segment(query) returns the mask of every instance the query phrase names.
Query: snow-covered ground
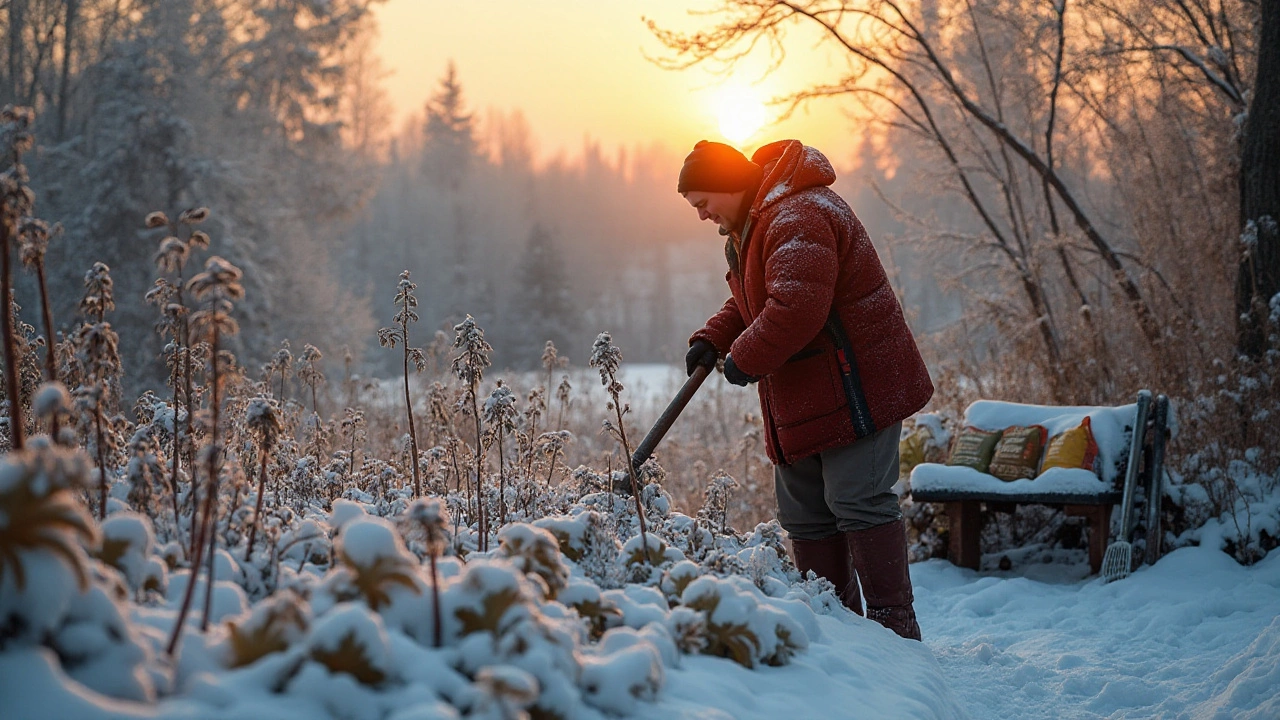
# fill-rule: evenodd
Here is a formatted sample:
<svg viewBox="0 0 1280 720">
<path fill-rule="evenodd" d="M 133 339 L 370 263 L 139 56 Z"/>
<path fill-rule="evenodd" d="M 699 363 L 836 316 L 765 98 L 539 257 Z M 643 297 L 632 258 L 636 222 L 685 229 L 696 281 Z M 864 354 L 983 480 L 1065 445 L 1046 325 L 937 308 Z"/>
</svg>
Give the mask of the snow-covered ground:
<svg viewBox="0 0 1280 720">
<path fill-rule="evenodd" d="M 1198 547 L 1183 548 L 1121 580 L 1105 585 L 1098 577 L 1079 579 L 1085 565 L 1031 565 L 1004 572 L 975 573 L 936 559 L 911 566 L 922 630 L 948 684 L 971 718 L 1220 718 L 1270 720 L 1280 717 L 1280 554 L 1274 553 L 1253 567 L 1242 567 L 1223 552 Z"/>
<path fill-rule="evenodd" d="M 1269 720 L 1280 717 L 1280 558 L 1276 552 L 1253 567 L 1242 567 L 1221 551 L 1185 547 L 1119 581 L 1105 585 L 1098 577 L 1084 578 L 1085 563 L 1028 564 L 1006 572 L 976 573 L 937 559 L 911 566 L 925 644 L 902 640 L 872 623 L 848 614 L 819 615 L 809 628 L 810 646 L 785 667 L 747 669 L 723 659 L 688 655 L 668 671 L 657 703 L 638 703 L 636 718 L 971 718 L 978 720 L 1049 718 L 1218 718 Z M 188 703 L 167 703 L 150 712 L 128 703 L 110 703 L 93 693 L 66 694 L 43 650 L 0 654 L 0 718 L 206 717 Z"/>
</svg>

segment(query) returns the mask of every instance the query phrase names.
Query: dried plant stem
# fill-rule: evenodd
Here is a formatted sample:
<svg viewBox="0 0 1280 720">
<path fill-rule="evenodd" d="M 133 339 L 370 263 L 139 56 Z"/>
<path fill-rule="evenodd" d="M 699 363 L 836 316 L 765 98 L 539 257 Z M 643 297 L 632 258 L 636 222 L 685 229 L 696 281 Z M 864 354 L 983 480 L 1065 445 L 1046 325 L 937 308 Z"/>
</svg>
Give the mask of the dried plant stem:
<svg viewBox="0 0 1280 720">
<path fill-rule="evenodd" d="M 557 459 L 560 450 L 557 448 L 553 450 L 549 464 L 546 482 L 549 486 L 551 483 L 554 475 L 556 459 Z"/>
<path fill-rule="evenodd" d="M 41 303 L 42 319 L 46 341 L 45 366 L 48 381 L 52 383 L 59 380 L 57 372 L 52 314 L 47 285 L 43 255 L 35 264 L 37 280 Z M 50 419 L 50 427 L 49 432 L 51 440 L 56 443 L 60 427 L 58 413 L 53 413 Z"/>
<path fill-rule="evenodd" d="M 618 424 L 618 436 L 625 454 L 627 471 L 629 476 L 632 491 L 635 501 L 642 543 L 642 553 L 647 564 L 653 564 L 648 553 L 646 522 L 635 469 L 630 461 L 632 456 L 623 421 L 620 399 L 616 391 L 611 390 L 614 408 Z M 610 471 L 609 485 L 612 490 L 612 476 Z"/>
<path fill-rule="evenodd" d="M 503 429 L 501 420 L 498 424 L 498 444 L 499 484 L 499 522 L 500 528 L 506 524 L 505 483 L 503 445 Z"/>
<path fill-rule="evenodd" d="M 201 633 L 206 632 L 211 613 L 212 599 L 212 590 L 214 582 L 214 555 L 216 548 L 217 499 L 219 474 L 217 465 L 219 442 L 218 426 L 219 422 L 220 387 L 219 361 L 218 354 L 220 333 L 215 323 L 211 333 L 211 354 L 210 359 L 212 366 L 211 393 L 211 450 L 208 454 L 208 489 L 204 501 L 205 531 L 208 535 L 209 547 L 208 573 L 206 580 L 206 594 L 204 611 L 201 626 Z"/>
<path fill-rule="evenodd" d="M 254 520 L 251 527 L 245 554 L 245 561 L 249 562 L 254 544 L 264 502 L 264 498 L 267 464 L 267 450 L 264 444 L 260 444 L 259 451 L 261 455 L 257 498 L 255 503 Z"/>
<path fill-rule="evenodd" d="M 438 648 L 442 646 L 442 621 L 438 588 L 439 580 L 436 554 L 434 551 L 429 554 L 430 566 L 432 578 L 433 634 L 433 647 Z"/>
<path fill-rule="evenodd" d="M 179 433 L 178 415 L 179 391 L 178 387 L 180 366 L 176 362 L 170 377 L 174 388 L 171 406 L 174 411 L 173 426 L 172 467 L 169 483 L 171 492 L 174 516 L 174 530 L 178 544 L 182 545 L 181 517 L 179 497 L 180 491 L 179 477 L 181 448 Z M 178 352 L 184 352 L 180 348 Z"/>
<path fill-rule="evenodd" d="M 105 464 L 106 460 L 103 447 L 104 439 L 102 424 L 102 398 L 100 394 L 95 400 L 94 416 L 96 453 L 99 470 L 99 499 L 98 518 L 100 522 L 105 520 L 106 512 L 108 487 Z"/>
<path fill-rule="evenodd" d="M 181 328 L 182 340 L 180 347 L 182 348 L 183 402 L 185 409 L 180 436 L 175 434 L 175 453 L 179 453 L 179 448 L 188 453 L 188 463 L 191 468 L 191 519 L 192 533 L 191 556 L 196 555 L 196 534 L 198 499 L 198 489 L 195 479 L 194 464 L 191 457 L 189 444 L 180 444 L 179 438 L 191 439 L 191 421 L 193 414 L 193 394 L 190 335 L 189 328 L 184 317 Z M 174 482 L 178 480 L 176 463 Z M 182 303 L 182 296 L 180 291 L 177 299 Z M 175 429 L 177 420 L 175 417 Z"/>
<path fill-rule="evenodd" d="M 411 454 L 410 463 L 412 467 L 414 483 L 414 497 L 420 497 L 422 493 L 420 470 L 418 460 L 418 449 L 409 383 L 410 348 L 408 343 L 407 328 L 408 320 L 405 316 L 401 324 L 404 354 L 403 362 L 404 378 L 403 384 L 410 440 L 410 446 Z M 408 300 L 405 299 L 405 313 L 408 314 Z"/>
<path fill-rule="evenodd" d="M 3 334 L 6 390 L 9 404 L 10 446 L 13 451 L 23 450 L 25 442 L 25 431 L 21 412 L 19 374 L 18 368 L 20 361 L 17 351 L 12 303 L 11 250 L 12 226 L 5 218 L 0 224 L 0 324 L 3 324 Z"/>
<path fill-rule="evenodd" d="M 480 543 L 481 551 L 488 551 L 488 536 L 487 515 L 483 495 L 483 479 L 482 475 L 483 455 L 481 420 L 477 400 L 477 383 L 473 380 L 470 386 L 470 395 L 471 407 L 476 429 L 475 490 L 478 513 L 478 525 L 481 538 Z"/>
</svg>

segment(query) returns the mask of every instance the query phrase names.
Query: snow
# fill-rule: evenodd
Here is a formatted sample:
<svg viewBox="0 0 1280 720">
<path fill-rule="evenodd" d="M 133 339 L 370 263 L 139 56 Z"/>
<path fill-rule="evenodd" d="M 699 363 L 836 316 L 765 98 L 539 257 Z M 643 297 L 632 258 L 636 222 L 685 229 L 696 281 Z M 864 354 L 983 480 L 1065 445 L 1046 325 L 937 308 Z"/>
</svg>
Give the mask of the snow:
<svg viewBox="0 0 1280 720">
<path fill-rule="evenodd" d="M 349 521 L 338 541 L 338 552 L 354 565 L 365 568 L 372 567 L 380 560 L 407 560 L 410 556 L 399 534 L 390 522 L 380 517 L 364 516 L 358 520 Z"/>
<path fill-rule="evenodd" d="M 602 702 L 639 718 L 978 718 L 987 719 L 1182 717 L 1272 719 L 1280 714 L 1280 553 L 1245 568 L 1215 549 L 1188 547 L 1109 585 L 1089 576 L 1082 556 L 1077 562 L 1019 563 L 1010 571 L 977 573 L 936 559 L 911 566 L 924 644 L 903 640 L 871 622 L 844 612 L 810 615 L 809 645 L 784 666 L 749 669 L 725 659 L 690 653 L 671 663 L 663 629 L 614 627 L 584 661 L 583 673 L 595 686 L 612 689 Z M 355 604 L 333 609 L 311 633 L 311 646 L 328 646 L 352 629 L 373 651 L 370 660 L 401 675 L 407 686 L 378 693 L 310 662 L 289 683 L 284 695 L 271 693 L 267 684 L 286 665 L 280 653 L 230 675 L 197 674 L 182 686 L 182 695 L 150 707 L 109 699 L 67 679 L 50 650 L 27 647 L 0 653 L 0 691 L 6 719 L 59 718 L 325 717 L 340 711 L 355 717 L 449 717 L 438 696 L 460 697 L 467 681 L 452 670 L 447 655 L 422 647 Z M 638 587 L 627 598 L 637 607 L 659 600 Z M 468 573 L 514 577 L 481 563 Z M 183 653 L 203 652 L 196 635 L 187 635 Z M 651 701 L 651 683 L 635 681 L 641 678 L 663 678 Z M 484 632 L 471 637 L 487 643 Z M 756 603 L 778 600 L 755 596 Z"/>
<path fill-rule="evenodd" d="M 1032 493 L 1055 494 L 1096 494 L 1110 491 L 1112 487 L 1090 471 L 1079 468 L 1052 468 L 1037 478 L 1006 481 L 968 467 L 923 463 L 915 467 L 911 475 L 911 486 L 914 491 L 937 490 L 975 491 L 984 493 L 1018 495 Z"/>
<path fill-rule="evenodd" d="M 1153 566 L 1143 566 L 1126 579 L 1105 585 L 1099 578 L 1072 579 L 1083 571 L 1080 565 L 1030 565 L 999 573 L 976 573 L 937 559 L 912 566 L 917 611 L 925 640 L 961 704 L 976 718 L 1120 718 L 1124 717 L 1274 719 L 1280 715 L 1280 555 L 1274 553 L 1253 567 L 1243 567 L 1215 548 L 1189 547 L 1172 552 Z"/>
</svg>

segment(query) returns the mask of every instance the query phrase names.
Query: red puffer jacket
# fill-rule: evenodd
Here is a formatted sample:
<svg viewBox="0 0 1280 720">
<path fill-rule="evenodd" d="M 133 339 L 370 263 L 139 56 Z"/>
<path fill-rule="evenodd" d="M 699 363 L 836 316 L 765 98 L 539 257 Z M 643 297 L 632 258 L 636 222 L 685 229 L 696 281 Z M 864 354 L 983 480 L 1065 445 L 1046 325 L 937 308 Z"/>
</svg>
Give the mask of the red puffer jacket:
<svg viewBox="0 0 1280 720">
<path fill-rule="evenodd" d="M 690 340 L 708 339 L 721 354 L 731 353 L 739 369 L 758 378 L 769 456 L 774 463 L 786 464 L 826 449 L 845 445 L 899 421 L 921 409 L 932 396 L 933 386 L 897 299 L 867 233 L 848 205 L 828 187 L 835 181 L 835 172 L 823 154 L 792 139 L 760 147 L 752 159 L 766 171 L 740 238 L 732 234 L 725 249 L 731 268 L 726 277 L 733 296 Z"/>
</svg>

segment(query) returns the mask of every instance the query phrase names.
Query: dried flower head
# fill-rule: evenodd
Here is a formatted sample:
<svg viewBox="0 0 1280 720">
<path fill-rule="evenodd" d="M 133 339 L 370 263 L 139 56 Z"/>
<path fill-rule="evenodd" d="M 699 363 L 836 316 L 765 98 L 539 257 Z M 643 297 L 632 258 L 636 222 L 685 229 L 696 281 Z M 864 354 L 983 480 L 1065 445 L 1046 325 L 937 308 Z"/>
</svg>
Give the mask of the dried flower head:
<svg viewBox="0 0 1280 720">
<path fill-rule="evenodd" d="M 109 267 L 101 262 L 95 262 L 84 278 L 85 293 L 80 304 L 80 311 L 85 314 L 95 316 L 101 319 L 106 312 L 114 309 L 113 284 Z"/>
<path fill-rule="evenodd" d="M 176 273 L 182 270 L 188 260 L 189 254 L 188 245 L 175 236 L 167 236 L 161 241 L 159 249 L 154 257 L 154 262 L 160 271 L 166 273 Z"/>
<path fill-rule="evenodd" d="M 210 214 L 208 207 L 199 207 L 185 210 L 179 215 L 178 222 L 187 225 L 193 225 L 198 224 L 206 220 Z"/>
</svg>

